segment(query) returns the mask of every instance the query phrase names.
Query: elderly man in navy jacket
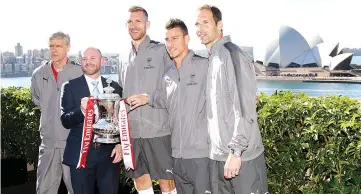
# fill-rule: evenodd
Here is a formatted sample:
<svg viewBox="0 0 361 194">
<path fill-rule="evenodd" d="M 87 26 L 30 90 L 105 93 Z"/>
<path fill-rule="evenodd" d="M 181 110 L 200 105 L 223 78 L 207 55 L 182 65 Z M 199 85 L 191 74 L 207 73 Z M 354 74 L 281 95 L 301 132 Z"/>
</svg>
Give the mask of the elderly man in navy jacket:
<svg viewBox="0 0 361 194">
<path fill-rule="evenodd" d="M 83 126 L 86 107 L 90 96 L 96 96 L 103 92 L 103 88 L 107 86 L 106 79 L 100 76 L 100 69 L 104 61 L 100 51 L 95 48 L 88 48 L 83 53 L 81 61 L 81 66 L 84 73 L 85 74 L 64 84 L 62 89 L 61 106 L 61 120 L 64 127 L 70 130 L 64 154 L 63 164 L 70 166 L 72 184 L 75 194 L 92 194 L 94 190 L 94 184 L 96 179 L 100 194 L 114 194 L 118 193 L 120 170 L 120 162 L 122 158 L 122 149 L 120 144 L 107 144 L 97 143 L 93 141 L 95 135 L 91 135 L 88 148 L 85 156 L 82 144 L 87 140 L 83 135 Z M 114 81 L 109 85 L 115 89 L 113 93 L 117 93 L 121 98 L 122 94 L 122 88 Z"/>
</svg>

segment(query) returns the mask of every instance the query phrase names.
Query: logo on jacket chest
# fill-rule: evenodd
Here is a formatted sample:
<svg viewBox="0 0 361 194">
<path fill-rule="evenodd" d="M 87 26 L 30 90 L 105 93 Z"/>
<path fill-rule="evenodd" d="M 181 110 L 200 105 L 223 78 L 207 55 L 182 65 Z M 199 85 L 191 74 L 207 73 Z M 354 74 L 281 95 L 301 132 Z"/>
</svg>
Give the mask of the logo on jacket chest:
<svg viewBox="0 0 361 194">
<path fill-rule="evenodd" d="M 173 81 L 169 76 L 165 76 L 164 78 L 165 82 L 165 84 L 167 88 L 172 86 L 173 85 Z"/>
<path fill-rule="evenodd" d="M 149 57 L 146 59 L 146 63 L 144 67 L 145 70 L 152 69 L 156 67 L 152 65 L 152 59 L 153 58 Z"/>
<path fill-rule="evenodd" d="M 185 84 L 188 86 L 197 85 L 198 83 L 196 81 L 196 74 L 195 73 L 191 73 L 189 77 L 189 81 Z"/>
</svg>

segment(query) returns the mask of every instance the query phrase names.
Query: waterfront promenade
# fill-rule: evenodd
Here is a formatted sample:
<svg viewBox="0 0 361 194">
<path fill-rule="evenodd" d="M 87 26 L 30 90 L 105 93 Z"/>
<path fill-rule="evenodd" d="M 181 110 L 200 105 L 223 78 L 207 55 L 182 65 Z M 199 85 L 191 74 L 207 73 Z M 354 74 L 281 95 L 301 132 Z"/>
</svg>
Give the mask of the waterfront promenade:
<svg viewBox="0 0 361 194">
<path fill-rule="evenodd" d="M 319 82 L 338 83 L 361 83 L 361 77 L 300 77 L 282 76 L 257 76 L 256 79 L 259 80 L 271 80 L 290 81 L 295 81 L 314 82 Z"/>
</svg>

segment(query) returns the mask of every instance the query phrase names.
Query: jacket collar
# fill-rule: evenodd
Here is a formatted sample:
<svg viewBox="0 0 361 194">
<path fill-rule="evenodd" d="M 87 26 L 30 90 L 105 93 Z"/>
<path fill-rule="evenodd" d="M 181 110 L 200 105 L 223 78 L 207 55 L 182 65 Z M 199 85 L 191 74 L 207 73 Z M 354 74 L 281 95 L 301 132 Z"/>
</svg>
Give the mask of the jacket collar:
<svg viewBox="0 0 361 194">
<path fill-rule="evenodd" d="M 225 36 L 215 42 L 212 46 L 210 50 L 210 53 L 208 54 L 213 55 L 219 51 L 225 43 L 230 42 L 231 42 L 231 39 L 229 35 L 228 35 L 226 36 Z"/>
<path fill-rule="evenodd" d="M 192 59 L 195 54 L 193 50 L 189 50 L 189 52 L 183 59 L 181 63 L 181 67 L 186 66 L 191 63 L 191 61 Z"/>
<path fill-rule="evenodd" d="M 146 49 L 146 48 L 149 44 L 151 40 L 150 39 L 149 35 L 146 35 L 145 39 L 142 41 L 138 47 L 138 49 L 136 49 L 134 45 L 132 44 L 134 43 L 131 43 L 132 47 L 132 52 L 137 54 L 139 51 L 142 51 Z"/>
<path fill-rule="evenodd" d="M 183 66 L 188 66 L 191 62 L 192 59 L 195 54 L 193 50 L 190 49 L 188 54 L 182 59 L 180 68 L 185 67 Z M 174 61 L 173 69 L 177 69 L 175 62 Z"/>
<path fill-rule="evenodd" d="M 108 86 L 107 79 L 105 77 L 101 76 L 101 78 L 102 84 L 104 88 Z"/>
<path fill-rule="evenodd" d="M 46 71 L 44 71 L 45 73 L 44 77 L 48 77 L 47 78 L 51 77 L 54 81 L 55 83 L 55 79 L 52 69 L 52 65 L 53 61 L 49 60 L 51 61 L 48 61 L 45 65 L 45 67 Z M 70 61 L 68 57 L 67 62 L 64 66 L 62 71 L 61 72 L 68 70 L 73 65 L 71 61 L 71 59 Z"/>
<path fill-rule="evenodd" d="M 84 92 L 84 96 L 90 96 L 90 93 L 88 85 L 84 74 L 80 77 L 82 83 L 80 83 L 82 87 L 80 87 L 78 88 Z"/>
</svg>

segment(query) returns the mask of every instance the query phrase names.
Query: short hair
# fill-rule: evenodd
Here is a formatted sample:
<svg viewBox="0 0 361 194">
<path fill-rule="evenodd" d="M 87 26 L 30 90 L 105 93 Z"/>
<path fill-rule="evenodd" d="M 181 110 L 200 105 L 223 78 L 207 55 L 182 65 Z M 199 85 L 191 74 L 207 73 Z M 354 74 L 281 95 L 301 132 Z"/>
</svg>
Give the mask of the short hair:
<svg viewBox="0 0 361 194">
<path fill-rule="evenodd" d="M 219 8 L 215 6 L 206 4 L 198 8 L 198 12 L 199 11 L 206 9 L 210 10 L 212 12 L 213 18 L 217 26 L 217 23 L 220 21 L 222 21 L 222 14 Z"/>
<path fill-rule="evenodd" d="M 50 36 L 49 41 L 50 42 L 51 40 L 58 39 L 63 39 L 66 45 L 69 46 L 70 44 L 70 37 L 69 35 L 64 33 L 60 31 L 58 32 L 56 32 Z"/>
<path fill-rule="evenodd" d="M 101 49 L 95 48 L 101 57 L 103 57 L 102 52 L 99 50 Z"/>
<path fill-rule="evenodd" d="M 177 28 L 177 27 L 181 29 L 184 35 L 188 35 L 188 29 L 185 23 L 181 20 L 177 18 L 171 19 L 166 23 L 165 29 L 167 30 L 175 28 Z"/>
<path fill-rule="evenodd" d="M 84 52 L 89 49 L 93 49 L 97 51 L 100 55 L 100 57 L 103 57 L 102 52 L 101 53 L 100 49 L 93 47 L 88 47 L 88 48 L 82 51 L 81 52 L 80 54 L 82 58 L 84 56 Z"/>
<path fill-rule="evenodd" d="M 132 13 L 135 12 L 142 11 L 148 20 L 148 13 L 143 7 L 137 6 L 133 6 L 129 8 L 128 11 Z"/>
</svg>

